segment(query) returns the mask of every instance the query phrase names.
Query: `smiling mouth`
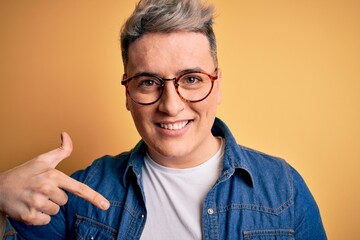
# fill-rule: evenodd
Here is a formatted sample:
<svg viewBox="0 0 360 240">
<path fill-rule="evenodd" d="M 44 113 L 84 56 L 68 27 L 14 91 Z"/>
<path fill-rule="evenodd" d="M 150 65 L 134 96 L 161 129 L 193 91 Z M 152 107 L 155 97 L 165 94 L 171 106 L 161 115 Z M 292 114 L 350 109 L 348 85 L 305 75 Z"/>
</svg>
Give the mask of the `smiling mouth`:
<svg viewBox="0 0 360 240">
<path fill-rule="evenodd" d="M 179 130 L 185 127 L 190 121 L 182 121 L 184 122 L 170 123 L 161 123 L 158 125 L 162 128 L 170 130 Z"/>
</svg>

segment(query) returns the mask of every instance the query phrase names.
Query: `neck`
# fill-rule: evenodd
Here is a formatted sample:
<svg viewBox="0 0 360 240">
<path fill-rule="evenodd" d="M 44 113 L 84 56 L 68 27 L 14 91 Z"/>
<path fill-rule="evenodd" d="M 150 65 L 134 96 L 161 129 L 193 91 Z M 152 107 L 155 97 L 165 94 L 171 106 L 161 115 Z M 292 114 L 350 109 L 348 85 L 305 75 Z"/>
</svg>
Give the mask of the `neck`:
<svg viewBox="0 0 360 240">
<path fill-rule="evenodd" d="M 148 153 L 153 160 L 157 163 L 165 167 L 182 169 L 195 167 L 209 160 L 213 156 L 214 156 L 221 146 L 221 139 L 212 135 L 211 137 L 202 144 L 200 146 L 196 147 L 194 151 L 183 155 L 171 156 L 165 156 L 155 151 L 150 150 L 152 149 L 148 149 Z"/>
</svg>

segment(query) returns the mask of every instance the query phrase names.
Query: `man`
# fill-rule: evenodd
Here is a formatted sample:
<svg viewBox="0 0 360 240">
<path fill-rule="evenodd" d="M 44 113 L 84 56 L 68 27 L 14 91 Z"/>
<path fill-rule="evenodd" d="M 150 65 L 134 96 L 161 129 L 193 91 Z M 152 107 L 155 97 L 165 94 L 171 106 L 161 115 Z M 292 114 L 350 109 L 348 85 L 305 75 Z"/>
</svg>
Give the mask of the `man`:
<svg viewBox="0 0 360 240">
<path fill-rule="evenodd" d="M 326 239 L 318 209 L 314 200 L 299 174 L 283 160 L 239 146 L 224 123 L 216 117 L 217 107 L 221 100 L 221 70 L 218 66 L 215 36 L 212 28 L 213 8 L 195 0 L 142 0 L 123 27 L 121 34 L 122 53 L 125 73 L 122 83 L 127 91 L 126 107 L 130 112 L 142 139 L 132 150 L 113 157 L 107 156 L 97 160 L 85 170 L 76 172 L 71 179 L 53 168 L 71 153 L 72 145 L 67 133 L 62 134 L 63 142 L 61 147 L 38 157 L 18 167 L 0 175 L 0 210 L 8 216 L 5 239 L 123 239 L 322 239 Z"/>
</svg>

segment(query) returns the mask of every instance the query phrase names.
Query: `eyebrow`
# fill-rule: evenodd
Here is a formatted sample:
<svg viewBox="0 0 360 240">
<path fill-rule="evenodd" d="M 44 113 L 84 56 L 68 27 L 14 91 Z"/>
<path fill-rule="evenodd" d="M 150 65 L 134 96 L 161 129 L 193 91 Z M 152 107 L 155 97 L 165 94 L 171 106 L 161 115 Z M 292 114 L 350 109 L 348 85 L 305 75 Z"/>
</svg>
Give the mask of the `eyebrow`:
<svg viewBox="0 0 360 240">
<path fill-rule="evenodd" d="M 204 72 L 204 71 L 203 69 L 199 67 L 194 67 L 196 68 L 192 68 L 181 70 L 176 73 L 177 75 L 178 76 L 186 73 L 197 72 Z"/>
<path fill-rule="evenodd" d="M 195 72 L 204 72 L 204 70 L 202 68 L 198 67 L 193 67 L 195 68 L 190 68 L 181 70 L 176 72 L 176 76 L 179 76 L 183 74 Z M 135 76 L 143 75 L 148 76 L 150 75 L 151 76 L 164 77 L 154 72 L 146 71 L 141 71 L 143 72 L 139 72 L 134 75 Z"/>
</svg>

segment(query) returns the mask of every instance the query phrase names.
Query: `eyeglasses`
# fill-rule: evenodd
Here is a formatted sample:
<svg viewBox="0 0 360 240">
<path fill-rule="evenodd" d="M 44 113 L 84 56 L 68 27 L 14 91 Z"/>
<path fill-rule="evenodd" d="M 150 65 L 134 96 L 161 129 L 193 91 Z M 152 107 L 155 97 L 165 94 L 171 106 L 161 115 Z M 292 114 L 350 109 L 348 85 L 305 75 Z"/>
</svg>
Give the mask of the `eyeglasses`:
<svg viewBox="0 0 360 240">
<path fill-rule="evenodd" d="M 198 71 L 188 72 L 174 78 L 162 78 L 158 76 L 146 73 L 139 74 L 126 79 L 126 75 L 124 75 L 124 79 L 120 83 L 126 87 L 126 92 L 134 102 L 143 105 L 148 105 L 153 104 L 160 99 L 164 92 L 166 81 L 174 81 L 174 84 L 176 91 L 180 98 L 188 102 L 200 102 L 208 97 L 213 89 L 214 81 L 218 79 L 217 73 L 217 69 L 215 69 L 216 76 L 207 73 Z"/>
</svg>

